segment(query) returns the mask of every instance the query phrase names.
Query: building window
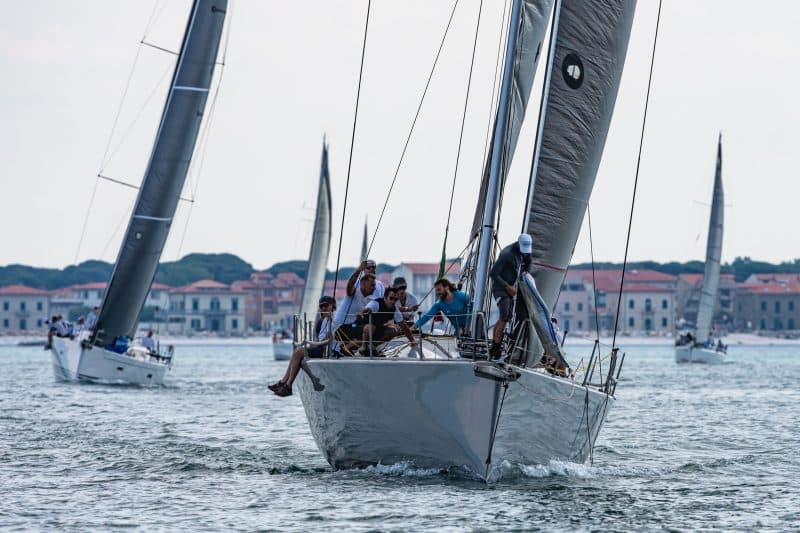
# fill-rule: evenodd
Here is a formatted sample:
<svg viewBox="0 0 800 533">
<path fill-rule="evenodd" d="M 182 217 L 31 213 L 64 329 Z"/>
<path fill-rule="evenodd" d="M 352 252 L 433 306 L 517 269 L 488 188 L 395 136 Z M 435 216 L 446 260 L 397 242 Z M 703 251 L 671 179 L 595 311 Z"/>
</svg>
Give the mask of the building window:
<svg viewBox="0 0 800 533">
<path fill-rule="evenodd" d="M 633 317 L 630 317 L 628 323 L 629 327 L 634 327 L 635 325 L 635 321 Z"/>
<path fill-rule="evenodd" d="M 651 331 L 652 329 L 652 321 L 650 318 L 646 318 L 645 321 L 645 330 L 647 331 Z"/>
<path fill-rule="evenodd" d="M 635 303 L 633 299 L 630 299 L 628 305 L 629 309 L 634 309 L 635 307 Z"/>
<path fill-rule="evenodd" d="M 8 319 L 4 319 L 3 322 L 3 327 L 5 328 L 9 328 L 10 324 Z"/>
<path fill-rule="evenodd" d="M 774 307 L 775 313 L 779 313 L 780 311 L 780 301 L 775 301 L 774 303 Z"/>
<path fill-rule="evenodd" d="M 238 298 L 232 298 L 231 302 L 233 311 L 238 311 Z"/>
<path fill-rule="evenodd" d="M 791 300 L 787 302 L 788 310 L 790 311 L 794 311 L 795 309 L 795 304 L 794 300 Z M 792 329 L 794 328 L 789 328 Z"/>
<path fill-rule="evenodd" d="M 766 321 L 765 319 L 761 319 L 760 322 L 760 329 L 762 330 L 766 330 Z"/>
<path fill-rule="evenodd" d="M 597 291 L 596 298 L 596 307 L 599 308 L 604 308 L 606 305 L 606 292 L 604 291 Z"/>
<path fill-rule="evenodd" d="M 781 330 L 783 329 L 782 322 L 780 319 L 775 319 L 774 324 L 774 330 Z"/>
<path fill-rule="evenodd" d="M 663 317 L 661 321 L 661 324 L 663 328 L 667 328 L 668 326 L 668 318 L 664 317 Z"/>
<path fill-rule="evenodd" d="M 231 328 L 234 330 L 238 329 L 238 319 L 232 319 L 231 324 Z"/>
<path fill-rule="evenodd" d="M 199 330 L 200 328 L 200 320 L 198 319 L 192 319 L 190 323 L 190 325 L 191 329 L 195 330 Z"/>
<path fill-rule="evenodd" d="M 577 305 L 577 310 L 580 311 L 578 312 L 583 311 L 583 304 L 582 302 L 578 302 Z"/>
<path fill-rule="evenodd" d="M 211 302 L 210 303 L 210 309 L 213 311 L 219 311 L 220 309 L 220 302 L 218 298 L 212 298 Z"/>
<path fill-rule="evenodd" d="M 38 311 L 42 311 L 43 309 L 43 304 L 41 301 L 37 301 L 36 306 L 36 310 Z"/>
<path fill-rule="evenodd" d="M 3 309 L 4 311 L 8 311 L 10 307 L 9 302 L 5 301 L 7 302 L 3 302 Z"/>
<path fill-rule="evenodd" d="M 569 312 L 570 308 L 570 304 L 569 302 L 565 302 L 564 305 L 564 310 L 565 312 Z"/>
<path fill-rule="evenodd" d="M 767 309 L 767 303 L 766 301 L 762 301 L 761 304 L 761 309 L 762 311 L 766 311 Z"/>
<path fill-rule="evenodd" d="M 20 304 L 20 311 L 25 311 L 26 309 L 26 303 L 25 301 L 21 301 Z M 24 329 L 23 327 L 22 329 Z"/>
<path fill-rule="evenodd" d="M 796 329 L 795 328 L 795 323 L 793 318 L 789 318 L 787 321 L 787 329 L 792 330 Z"/>
<path fill-rule="evenodd" d="M 667 299 L 663 299 L 662 302 L 662 306 L 661 304 L 662 309 L 668 309 L 669 305 L 669 303 Z"/>
<path fill-rule="evenodd" d="M 646 298 L 645 303 L 645 311 L 648 312 L 652 312 L 652 302 L 650 298 Z"/>
<path fill-rule="evenodd" d="M 27 324 L 25 319 L 21 319 L 19 323 L 19 329 L 22 330 L 27 330 Z"/>
<path fill-rule="evenodd" d="M 198 311 L 199 309 L 199 299 L 195 298 L 193 298 L 192 301 L 192 310 L 194 311 Z"/>
<path fill-rule="evenodd" d="M 583 323 L 580 319 L 578 322 L 578 330 L 581 331 L 583 330 Z"/>
</svg>

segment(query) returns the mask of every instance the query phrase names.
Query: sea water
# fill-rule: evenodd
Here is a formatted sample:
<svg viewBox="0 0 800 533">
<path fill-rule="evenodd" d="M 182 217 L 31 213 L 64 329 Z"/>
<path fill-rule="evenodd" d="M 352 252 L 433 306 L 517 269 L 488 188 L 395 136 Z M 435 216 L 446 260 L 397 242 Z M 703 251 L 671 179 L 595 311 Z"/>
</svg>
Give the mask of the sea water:
<svg viewBox="0 0 800 533">
<path fill-rule="evenodd" d="M 445 472 L 406 465 L 381 465 L 357 470 L 333 471 L 323 459 L 310 434 L 299 397 L 277 398 L 265 386 L 282 375 L 286 363 L 273 361 L 269 346 L 179 346 L 166 387 L 150 388 L 54 383 L 49 353 L 40 348 L 0 346 L 0 528 L 78 530 L 126 528 L 200 530 L 486 530 L 800 529 L 800 346 L 730 346 L 728 364 L 716 366 L 676 365 L 671 346 L 623 346 L 627 353 L 616 402 L 598 439 L 593 464 L 502 465 L 500 480 L 488 486 L 457 470 Z M 588 352 L 587 346 L 575 346 L 570 353 Z"/>
</svg>

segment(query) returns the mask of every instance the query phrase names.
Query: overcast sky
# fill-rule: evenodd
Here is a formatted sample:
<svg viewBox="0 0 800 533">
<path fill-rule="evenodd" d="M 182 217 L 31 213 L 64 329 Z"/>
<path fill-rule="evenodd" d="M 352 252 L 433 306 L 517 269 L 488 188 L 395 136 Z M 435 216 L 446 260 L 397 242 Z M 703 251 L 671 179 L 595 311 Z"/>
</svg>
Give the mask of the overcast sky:
<svg viewBox="0 0 800 533">
<path fill-rule="evenodd" d="M 107 157 L 105 148 L 142 38 L 168 49 L 178 49 L 190 1 L 142 2 L 5 0 L 0 26 L 0 264 L 19 263 L 57 267 L 92 258 L 114 261 L 136 191 L 105 182 L 99 183 L 79 254 L 78 246 L 98 170 L 127 182 L 141 182 L 175 57 L 148 47 L 141 48 Z M 800 2 L 789 1 L 665 0 L 661 25 L 631 245 L 631 258 L 663 261 L 701 259 L 704 255 L 718 131 L 723 130 L 726 207 L 723 261 L 744 255 L 775 262 L 800 257 L 797 215 L 800 190 L 796 160 L 800 111 L 796 97 L 800 71 Z M 182 203 L 162 260 L 172 260 L 191 252 L 232 252 L 261 269 L 281 260 L 307 257 L 315 201 L 322 135 L 330 141 L 335 234 L 329 266 L 335 266 L 364 21 L 366 0 L 275 2 L 233 0 L 228 20 L 227 61 L 208 139 L 186 184 L 185 195 L 196 198 L 188 225 L 189 204 Z M 356 263 L 365 216 L 372 233 L 452 7 L 452 0 L 373 1 L 341 263 Z M 437 261 L 441 250 L 479 0 L 460 0 L 432 84 L 371 255 L 381 262 Z M 596 260 L 622 260 L 657 6 L 656 0 L 640 0 L 615 113 L 591 203 Z M 466 243 L 482 167 L 503 1 L 485 0 L 447 254 L 455 257 Z M 514 239 L 521 224 L 542 78 L 541 71 L 507 186 L 500 233 L 502 242 Z M 590 256 L 585 225 L 573 259 L 585 262 Z"/>
</svg>

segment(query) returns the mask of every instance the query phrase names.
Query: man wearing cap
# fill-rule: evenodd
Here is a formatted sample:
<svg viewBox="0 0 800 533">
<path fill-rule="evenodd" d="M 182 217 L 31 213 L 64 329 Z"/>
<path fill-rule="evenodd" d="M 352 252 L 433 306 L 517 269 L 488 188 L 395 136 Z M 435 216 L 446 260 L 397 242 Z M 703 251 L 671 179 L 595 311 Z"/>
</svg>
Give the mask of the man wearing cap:
<svg viewBox="0 0 800 533">
<path fill-rule="evenodd" d="M 353 283 L 354 290 L 359 288 L 361 280 L 359 278 L 362 272 L 365 274 L 372 274 L 375 278 L 375 287 L 369 298 L 374 299 L 382 298 L 384 295 L 385 288 L 382 282 L 377 279 L 377 273 L 376 271 L 377 265 L 375 261 L 371 259 L 363 260 L 358 269 L 353 273 L 348 281 L 348 294 L 350 294 L 350 284 Z"/>
<path fill-rule="evenodd" d="M 404 322 L 414 322 L 414 314 L 419 308 L 419 303 L 417 298 L 414 294 L 407 290 L 407 283 L 404 277 L 396 277 L 393 281 L 393 286 L 397 293 L 396 308 L 402 313 Z"/>
<path fill-rule="evenodd" d="M 497 358 L 501 353 L 501 344 L 506 324 L 511 320 L 513 313 L 514 299 L 517 293 L 516 285 L 522 271 L 529 271 L 531 264 L 532 242 L 530 235 L 524 233 L 519 236 L 517 241 L 505 247 L 498 256 L 490 273 L 490 278 L 492 282 L 492 293 L 497 303 L 499 311 L 499 319 L 493 329 L 493 337 L 489 355 Z"/>
</svg>

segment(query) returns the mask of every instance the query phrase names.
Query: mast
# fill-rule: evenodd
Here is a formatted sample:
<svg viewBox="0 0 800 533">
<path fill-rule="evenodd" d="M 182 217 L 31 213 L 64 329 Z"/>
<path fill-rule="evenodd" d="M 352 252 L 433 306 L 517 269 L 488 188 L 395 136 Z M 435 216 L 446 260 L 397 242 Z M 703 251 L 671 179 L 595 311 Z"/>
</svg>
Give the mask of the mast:
<svg viewBox="0 0 800 533">
<path fill-rule="evenodd" d="M 323 139 L 323 145 L 316 211 L 305 281 L 300 310 L 300 315 L 303 320 L 313 320 L 317 313 L 318 300 L 323 295 L 326 269 L 330 247 L 332 222 L 332 210 L 328 156 L 328 147 Z"/>
<path fill-rule="evenodd" d="M 513 0 L 508 35 L 504 68 L 499 99 L 497 118 L 493 135 L 493 141 L 491 163 L 486 195 L 484 203 L 482 226 L 480 232 L 479 250 L 476 266 L 475 291 L 473 301 L 472 333 L 477 335 L 478 313 L 483 311 L 488 281 L 489 265 L 492 255 L 492 245 L 494 238 L 497 211 L 499 206 L 500 184 L 501 178 L 500 174 L 506 126 L 509 108 L 509 97 L 511 90 L 515 55 L 514 51 L 516 47 L 520 20 L 521 0 Z"/>
<path fill-rule="evenodd" d="M 704 343 L 709 338 L 713 319 L 713 311 L 716 303 L 720 278 L 724 215 L 724 194 L 722 182 L 722 159 L 721 136 L 720 132 L 718 143 L 713 194 L 707 241 L 706 258 L 703 282 L 698 309 L 696 328 L 696 338 L 699 343 Z"/>
<path fill-rule="evenodd" d="M 135 333 L 140 315 L 157 269 L 189 167 L 201 125 L 221 39 L 228 0 L 194 0 L 151 155 L 99 314 L 93 342 L 99 345 L 111 344 L 120 336 L 132 337 Z"/>
</svg>

